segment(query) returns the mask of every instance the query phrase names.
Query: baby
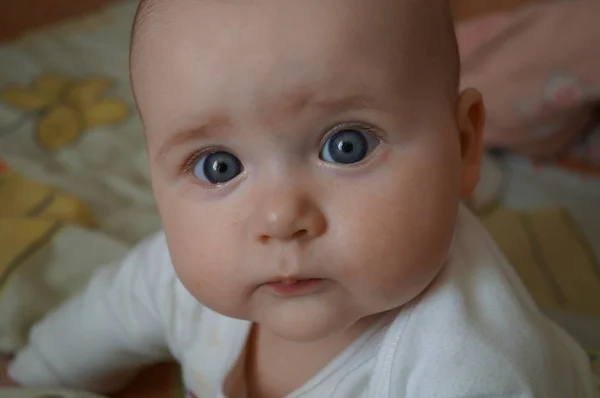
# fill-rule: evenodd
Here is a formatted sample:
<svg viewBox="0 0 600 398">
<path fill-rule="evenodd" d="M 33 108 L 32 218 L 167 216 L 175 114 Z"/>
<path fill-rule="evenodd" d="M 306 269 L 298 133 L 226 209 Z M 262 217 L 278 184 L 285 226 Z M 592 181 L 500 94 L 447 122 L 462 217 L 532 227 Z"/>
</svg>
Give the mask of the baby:
<svg viewBox="0 0 600 398">
<path fill-rule="evenodd" d="M 34 327 L 29 346 L 18 353 L 8 372 L 15 381 L 24 386 L 65 386 L 107 393 L 121 388 L 138 369 L 173 356 L 181 363 L 189 396 L 242 398 L 323 397 L 424 398 L 595 398 L 589 365 L 577 344 L 537 309 L 509 265 L 474 216 L 460 204 L 473 191 L 478 179 L 484 111 L 481 96 L 471 88 L 459 94 L 459 66 L 451 13 L 445 0 L 229 0 L 148 0 L 141 5 L 133 34 L 131 73 L 135 95 L 146 132 L 152 183 L 165 231 L 139 244 L 122 262 L 101 269 L 85 290 Z"/>
</svg>

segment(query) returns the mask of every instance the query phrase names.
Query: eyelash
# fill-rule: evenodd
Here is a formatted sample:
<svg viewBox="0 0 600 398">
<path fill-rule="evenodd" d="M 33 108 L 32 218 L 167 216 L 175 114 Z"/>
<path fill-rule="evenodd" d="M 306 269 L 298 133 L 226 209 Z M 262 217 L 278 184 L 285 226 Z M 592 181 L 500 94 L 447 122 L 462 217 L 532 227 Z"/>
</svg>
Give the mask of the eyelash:
<svg viewBox="0 0 600 398">
<path fill-rule="evenodd" d="M 347 123 L 341 124 L 331 128 L 327 129 L 327 133 L 323 137 L 320 143 L 321 148 L 325 143 L 329 139 L 336 134 L 342 131 L 347 130 L 355 130 L 365 132 L 370 134 L 377 138 L 378 140 L 383 141 L 384 139 L 383 135 L 380 130 L 371 125 L 365 123 L 359 122 L 351 122 Z"/>
<path fill-rule="evenodd" d="M 383 135 L 379 130 L 372 126 L 361 122 L 351 122 L 347 123 L 341 124 L 326 130 L 327 132 L 323 137 L 320 143 L 321 148 L 331 137 L 340 132 L 346 130 L 353 130 L 351 129 L 362 131 L 371 134 L 381 141 L 383 141 Z M 217 152 L 222 149 L 215 147 L 209 147 L 194 152 L 187 156 L 184 161 L 179 167 L 179 168 L 183 174 L 189 174 L 193 173 L 196 164 L 201 157 Z"/>
<path fill-rule="evenodd" d="M 189 174 L 193 173 L 196 164 L 197 164 L 198 160 L 205 156 L 219 151 L 218 147 L 211 147 L 196 151 L 189 155 L 180 166 L 179 168 L 183 174 Z"/>
</svg>

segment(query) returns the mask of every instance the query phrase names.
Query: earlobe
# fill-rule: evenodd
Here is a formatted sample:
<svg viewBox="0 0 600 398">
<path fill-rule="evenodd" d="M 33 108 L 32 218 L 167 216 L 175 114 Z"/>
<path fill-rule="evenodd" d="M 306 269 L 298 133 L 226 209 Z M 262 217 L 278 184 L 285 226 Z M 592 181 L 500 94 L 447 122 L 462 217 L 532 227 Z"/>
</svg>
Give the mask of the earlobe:
<svg viewBox="0 0 600 398">
<path fill-rule="evenodd" d="M 485 121 L 485 108 L 481 94 L 476 89 L 466 89 L 459 96 L 457 109 L 458 113 L 457 117 L 460 134 L 461 152 L 463 166 L 462 175 L 462 189 L 461 194 L 464 199 L 469 199 L 478 183 L 479 179 L 482 158 L 483 144 L 483 132 Z"/>
</svg>

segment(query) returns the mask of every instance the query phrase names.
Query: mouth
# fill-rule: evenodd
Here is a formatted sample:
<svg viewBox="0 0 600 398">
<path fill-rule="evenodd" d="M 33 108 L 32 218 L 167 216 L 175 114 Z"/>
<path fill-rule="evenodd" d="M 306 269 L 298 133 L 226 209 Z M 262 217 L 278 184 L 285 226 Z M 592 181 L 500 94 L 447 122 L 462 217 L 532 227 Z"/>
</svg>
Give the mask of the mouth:
<svg viewBox="0 0 600 398">
<path fill-rule="evenodd" d="M 313 293 L 323 281 L 323 279 L 313 278 L 302 279 L 288 278 L 283 279 L 279 279 L 266 283 L 266 285 L 274 294 L 281 296 L 288 296 L 303 295 Z"/>
</svg>

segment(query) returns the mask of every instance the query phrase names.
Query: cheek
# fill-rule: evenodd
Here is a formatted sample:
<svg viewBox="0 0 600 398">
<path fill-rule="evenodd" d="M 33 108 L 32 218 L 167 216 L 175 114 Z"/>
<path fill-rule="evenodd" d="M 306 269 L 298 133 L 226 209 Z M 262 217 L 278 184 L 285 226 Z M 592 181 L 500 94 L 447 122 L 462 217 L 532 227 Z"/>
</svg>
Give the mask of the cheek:
<svg viewBox="0 0 600 398">
<path fill-rule="evenodd" d="M 201 284 L 203 280 L 211 279 L 219 276 L 227 259 L 227 253 L 230 253 L 227 239 L 217 239 L 216 236 L 224 236 L 219 227 L 205 227 L 212 224 L 210 215 L 200 214 L 194 214 L 192 210 L 188 211 L 184 208 L 180 208 L 166 216 L 167 220 L 163 223 L 174 267 L 183 279 L 187 277 L 197 277 L 195 283 Z M 185 214 L 176 215 L 172 214 L 181 212 Z"/>
<path fill-rule="evenodd" d="M 238 259 L 234 257 L 237 252 L 235 248 L 236 244 L 231 224 L 226 217 L 227 212 L 216 211 L 210 206 L 174 196 L 170 197 L 163 195 L 157 200 L 174 268 L 179 278 L 186 288 L 195 296 L 203 301 L 217 299 L 220 292 L 215 286 L 235 286 L 236 275 L 235 264 L 239 263 Z"/>
<path fill-rule="evenodd" d="M 440 173 L 441 164 L 437 162 L 423 162 L 418 158 L 413 161 L 405 159 L 388 168 L 388 172 L 369 179 L 367 183 L 354 188 L 352 193 L 338 191 L 339 197 L 334 226 L 335 240 L 344 259 L 340 271 L 343 279 L 355 289 L 373 297 L 378 296 L 384 299 L 388 294 L 407 300 L 411 299 L 425 288 L 437 274 L 445 261 L 449 245 L 451 241 L 457 216 L 460 187 L 459 178 L 449 178 L 448 173 Z"/>
</svg>

